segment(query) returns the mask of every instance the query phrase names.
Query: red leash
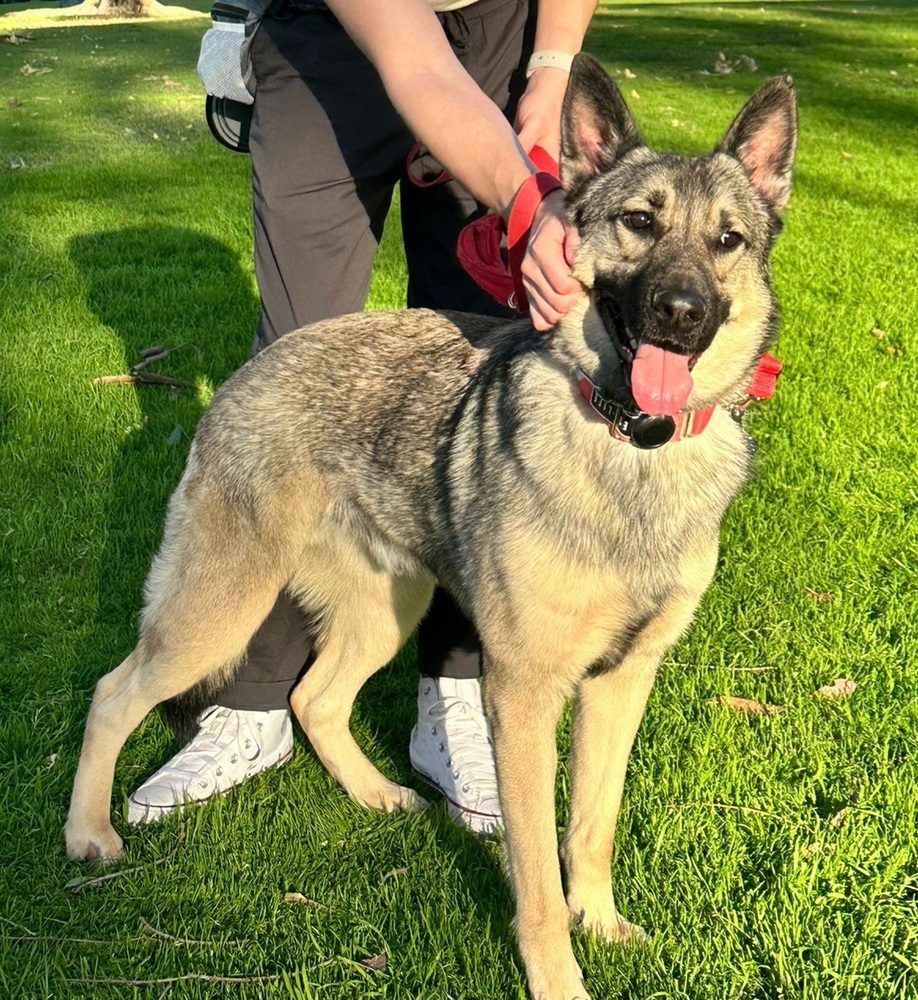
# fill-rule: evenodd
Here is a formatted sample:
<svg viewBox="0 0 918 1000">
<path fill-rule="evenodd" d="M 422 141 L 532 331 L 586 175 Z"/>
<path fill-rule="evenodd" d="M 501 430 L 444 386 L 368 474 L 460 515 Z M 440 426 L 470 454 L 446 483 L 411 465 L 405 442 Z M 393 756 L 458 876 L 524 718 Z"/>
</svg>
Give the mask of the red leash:
<svg viewBox="0 0 918 1000">
<path fill-rule="evenodd" d="M 461 265 L 472 278 L 499 303 L 524 312 L 528 312 L 528 302 L 520 272 L 535 214 L 543 199 L 550 193 L 561 188 L 557 163 L 545 150 L 537 146 L 528 154 L 538 172 L 530 175 L 514 197 L 507 225 L 497 214 L 488 214 L 467 224 L 460 233 L 457 244 L 457 256 Z M 506 238 L 506 251 L 502 248 Z"/>
</svg>

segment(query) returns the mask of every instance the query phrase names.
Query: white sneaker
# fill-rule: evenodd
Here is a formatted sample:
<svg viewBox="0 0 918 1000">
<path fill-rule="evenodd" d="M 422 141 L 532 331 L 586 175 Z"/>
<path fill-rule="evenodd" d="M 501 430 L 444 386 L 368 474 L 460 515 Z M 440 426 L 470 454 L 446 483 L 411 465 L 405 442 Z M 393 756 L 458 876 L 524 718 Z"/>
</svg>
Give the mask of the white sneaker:
<svg viewBox="0 0 918 1000">
<path fill-rule="evenodd" d="M 502 829 L 502 817 L 498 794 L 494 755 L 489 725 L 483 711 L 479 680 L 422 677 L 419 685 L 418 706 L 418 721 L 412 732 L 410 744 L 410 760 L 415 771 L 446 797 L 450 814 L 457 823 L 478 834 L 496 833 Z"/>
<path fill-rule="evenodd" d="M 217 794 L 223 793 L 252 775 L 290 760 L 293 749 L 292 724 L 288 710 L 242 711 L 213 705 L 199 716 L 199 731 L 188 744 L 129 797 L 128 822 L 134 824 L 156 821 L 184 804 L 202 802 Z"/>
</svg>

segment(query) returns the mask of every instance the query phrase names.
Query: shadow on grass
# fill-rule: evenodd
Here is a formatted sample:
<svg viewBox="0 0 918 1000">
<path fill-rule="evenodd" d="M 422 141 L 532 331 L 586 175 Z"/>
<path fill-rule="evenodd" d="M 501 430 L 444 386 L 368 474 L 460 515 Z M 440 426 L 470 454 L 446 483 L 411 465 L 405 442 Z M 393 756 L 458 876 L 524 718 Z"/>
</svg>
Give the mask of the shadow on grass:
<svg viewBox="0 0 918 1000">
<path fill-rule="evenodd" d="M 170 349 L 170 356 L 147 370 L 201 385 L 217 385 L 246 360 L 258 304 L 235 253 L 211 237 L 186 229 L 155 226 L 137 226 L 73 237 L 69 245 L 69 257 L 86 279 L 88 308 L 122 340 L 126 370 L 140 360 L 143 349 L 162 344 Z M 100 564 L 108 569 L 100 575 L 96 625 L 77 664 L 90 663 L 107 644 L 97 634 L 122 625 L 126 617 L 135 618 L 141 602 L 141 586 L 159 539 L 167 501 L 180 477 L 190 440 L 203 409 L 200 393 L 157 385 L 100 385 L 99 392 L 133 393 L 140 413 L 111 469 L 107 488 L 105 523 L 98 525 L 98 535 L 106 539 Z"/>
</svg>

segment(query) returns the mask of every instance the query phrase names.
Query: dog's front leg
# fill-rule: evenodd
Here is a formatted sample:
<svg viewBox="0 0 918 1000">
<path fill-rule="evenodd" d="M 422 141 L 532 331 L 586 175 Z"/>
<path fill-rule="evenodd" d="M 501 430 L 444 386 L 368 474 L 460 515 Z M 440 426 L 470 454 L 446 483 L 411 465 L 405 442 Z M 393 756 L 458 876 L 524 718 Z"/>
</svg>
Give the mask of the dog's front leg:
<svg viewBox="0 0 918 1000">
<path fill-rule="evenodd" d="M 617 910 L 611 885 L 611 860 L 628 759 L 661 659 L 689 624 L 703 592 L 713 576 L 717 553 L 716 540 L 685 557 L 680 568 L 684 585 L 667 600 L 656 615 L 633 640 L 620 662 L 583 678 L 576 691 L 572 735 L 572 790 L 571 817 L 562 852 L 567 875 L 567 900 L 572 918 L 586 929 L 613 943 L 638 944 L 646 937 L 642 929 L 622 919 Z"/>
<path fill-rule="evenodd" d="M 575 923 L 613 943 L 639 943 L 644 937 L 643 931 L 622 918 L 617 910 L 611 885 L 611 859 L 628 758 L 655 676 L 658 658 L 633 657 L 605 673 L 584 678 L 575 695 L 571 768 L 573 780 L 570 822 L 562 851 L 568 878 L 568 906 Z"/>
<path fill-rule="evenodd" d="M 492 660 L 485 685 L 485 699 L 494 741 L 500 799 L 505 825 L 507 865 L 516 900 L 516 933 L 530 991 L 534 1000 L 589 1000 L 570 944 L 569 917 L 562 889 L 555 817 L 556 728 L 565 700 L 564 692 L 535 690 L 520 682 L 519 673 Z"/>
</svg>

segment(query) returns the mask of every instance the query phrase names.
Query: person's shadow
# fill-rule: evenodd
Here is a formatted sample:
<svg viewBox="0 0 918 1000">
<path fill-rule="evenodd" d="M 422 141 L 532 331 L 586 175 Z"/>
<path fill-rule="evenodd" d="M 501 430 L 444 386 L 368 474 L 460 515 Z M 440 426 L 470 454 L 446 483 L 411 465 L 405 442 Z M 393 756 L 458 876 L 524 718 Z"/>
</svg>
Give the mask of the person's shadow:
<svg viewBox="0 0 918 1000">
<path fill-rule="evenodd" d="M 186 385 L 101 383 L 92 386 L 106 412 L 106 425 L 121 436 L 120 447 L 103 484 L 105 518 L 93 528 L 102 550 L 95 614 L 73 663 L 74 681 L 87 690 L 135 645 L 143 582 L 158 544 L 168 499 L 180 479 L 191 438 L 212 391 L 247 360 L 258 311 L 258 300 L 251 275 L 246 274 L 235 251 L 211 237 L 189 229 L 146 225 L 74 236 L 68 253 L 87 283 L 87 307 L 123 344 L 121 368 L 95 372 L 96 377 L 127 375 L 151 348 L 164 347 L 169 353 L 143 369 L 144 374 L 168 377 Z M 170 735 L 154 726 L 142 728 L 158 745 L 154 757 L 170 747 Z"/>
</svg>

